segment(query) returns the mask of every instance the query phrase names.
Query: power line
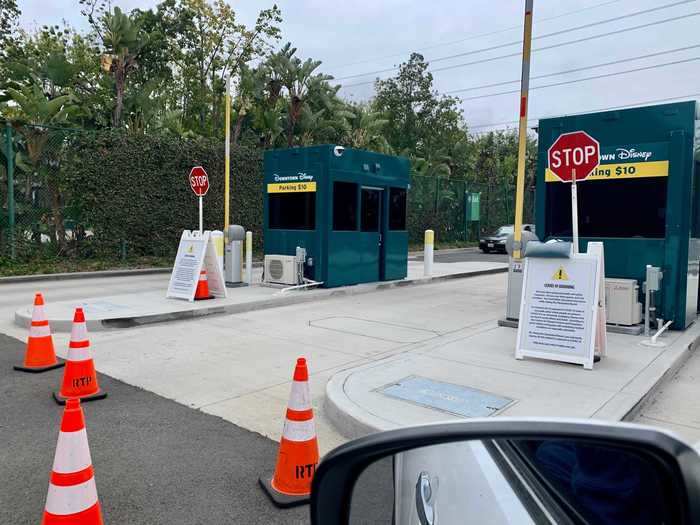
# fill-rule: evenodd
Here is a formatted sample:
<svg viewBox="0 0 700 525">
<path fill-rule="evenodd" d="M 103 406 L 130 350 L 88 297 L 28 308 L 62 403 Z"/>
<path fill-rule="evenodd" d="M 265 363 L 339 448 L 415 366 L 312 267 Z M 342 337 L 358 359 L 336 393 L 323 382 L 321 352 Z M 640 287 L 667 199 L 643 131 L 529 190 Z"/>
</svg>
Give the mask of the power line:
<svg viewBox="0 0 700 525">
<path fill-rule="evenodd" d="M 685 19 L 691 18 L 700 15 L 700 11 L 678 16 L 617 30 L 582 38 L 541 47 L 533 49 L 532 53 L 552 49 L 584 42 L 609 36 L 617 35 L 636 30 Z M 503 59 L 522 56 L 520 52 L 519 52 L 487 58 L 459 64 L 429 70 L 430 73 L 445 71 L 469 66 L 497 61 Z M 362 85 L 373 84 L 376 80 L 371 80 L 352 84 L 340 85 L 344 88 L 353 87 Z"/>
<path fill-rule="evenodd" d="M 649 70 L 692 62 L 700 60 L 700 56 L 696 57 L 680 60 L 654 65 L 641 67 L 623 71 L 598 75 L 584 78 L 559 82 L 531 87 L 529 91 L 546 88 L 572 84 L 586 81 L 612 77 L 631 73 Z M 475 96 L 460 99 L 462 102 L 516 93 L 520 93 L 519 89 L 495 93 Z M 456 90 L 446 93 L 453 93 L 461 90 Z"/>
<path fill-rule="evenodd" d="M 667 102 L 687 98 L 700 97 L 700 93 L 694 93 L 690 94 L 666 98 L 642 101 L 624 105 L 592 109 L 585 111 L 560 115 L 549 115 L 529 118 L 528 121 L 537 121 L 550 118 L 581 115 L 594 112 L 611 111 L 643 105 Z M 507 125 L 516 124 L 520 121 L 514 120 L 512 121 L 508 121 L 496 123 L 478 125 L 469 127 L 470 130 L 483 128 L 487 128 Z M 479 132 L 483 134 L 488 132 Z"/>
<path fill-rule="evenodd" d="M 673 3 L 623 15 L 604 20 L 583 25 L 538 36 L 532 39 L 535 40 L 552 37 L 578 30 L 602 25 L 633 17 L 674 7 L 685 4 L 696 2 L 698 0 L 682 0 Z M 433 63 L 463 57 L 521 44 L 522 40 L 515 41 L 465 52 L 436 58 L 428 62 Z M 399 66 L 360 74 L 349 75 L 336 78 L 335 80 L 344 80 L 399 70 Z"/>
<path fill-rule="evenodd" d="M 522 25 L 516 25 L 498 30 L 477 34 L 466 38 L 440 43 L 422 46 L 417 49 L 424 50 L 447 46 L 465 42 L 488 36 L 491 36 L 519 29 L 522 29 Z M 567 12 L 554 16 L 535 20 L 540 23 L 557 19 L 613 4 L 618 3 L 623 0 L 610 0 L 608 1 L 577 10 Z M 357 61 L 329 67 L 334 68 L 341 68 L 373 62 L 389 58 L 401 57 L 405 56 L 408 52 L 401 52 L 365 60 Z"/>
<path fill-rule="evenodd" d="M 651 58 L 673 53 L 699 48 L 700 44 L 689 46 L 637 56 L 586 66 L 529 77 L 534 80 L 573 73 L 629 62 Z M 519 83 L 522 79 L 515 79 L 515 80 L 486 84 L 453 90 L 444 92 L 447 94 L 459 92 L 471 91 L 510 84 Z"/>
</svg>

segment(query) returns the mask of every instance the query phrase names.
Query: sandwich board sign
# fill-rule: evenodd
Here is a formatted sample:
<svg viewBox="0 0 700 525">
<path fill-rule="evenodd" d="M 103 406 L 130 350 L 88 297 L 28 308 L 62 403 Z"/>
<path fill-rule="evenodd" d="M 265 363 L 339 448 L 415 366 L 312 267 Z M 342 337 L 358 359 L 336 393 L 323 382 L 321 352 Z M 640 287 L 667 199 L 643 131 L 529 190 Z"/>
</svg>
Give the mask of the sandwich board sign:
<svg viewBox="0 0 700 525">
<path fill-rule="evenodd" d="M 209 231 L 196 231 L 184 230 L 182 234 L 171 276 L 166 296 L 168 298 L 184 299 L 193 302 L 201 270 L 206 269 L 210 294 L 215 297 L 225 298 L 227 294 L 222 270 L 219 264 L 215 246 Z"/>
<path fill-rule="evenodd" d="M 589 254 L 578 254 L 568 258 L 527 257 L 525 262 L 524 279 L 516 347 L 516 359 L 531 357 L 580 364 L 587 369 L 593 369 L 594 353 L 598 323 L 600 284 L 600 256 Z"/>
</svg>

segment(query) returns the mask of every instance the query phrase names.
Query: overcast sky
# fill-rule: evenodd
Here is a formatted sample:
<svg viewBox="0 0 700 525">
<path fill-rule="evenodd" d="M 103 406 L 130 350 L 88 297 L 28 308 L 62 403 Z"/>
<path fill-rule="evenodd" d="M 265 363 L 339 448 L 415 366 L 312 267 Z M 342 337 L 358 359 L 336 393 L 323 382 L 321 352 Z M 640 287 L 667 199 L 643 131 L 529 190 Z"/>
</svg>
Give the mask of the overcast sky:
<svg viewBox="0 0 700 525">
<path fill-rule="evenodd" d="M 342 78 L 391 68 L 406 60 L 411 51 L 421 51 L 429 61 L 439 59 L 430 66 L 437 69 L 521 52 L 521 43 L 482 52 L 475 51 L 522 40 L 523 0 L 352 0 L 279 0 L 277 4 L 283 13 L 283 42 L 289 40 L 297 47 L 302 58 L 312 57 L 323 61 L 322 71 L 335 76 L 339 83 L 359 85 L 344 87 L 339 93 L 348 99 L 365 100 L 373 95 L 373 78 L 391 76 L 394 71 L 346 79 Z M 602 75 L 700 57 L 700 0 L 535 0 L 534 49 L 581 39 L 590 40 L 532 53 L 532 87 Z M 674 97 L 700 98 L 700 60 L 559 86 L 531 90 L 530 117 L 550 116 L 608 108 Z M 520 79 L 520 57 L 516 56 L 434 72 L 436 89 L 445 92 Z M 469 127 L 479 132 L 489 129 L 486 125 L 517 120 L 518 93 L 462 101 Z M 72 26 L 84 27 L 77 0 L 17 0 L 22 12 L 22 26 L 28 29 L 66 19 Z M 259 9 L 269 4 L 261 0 L 230 1 L 244 22 L 252 24 Z M 519 89 L 519 82 L 454 93 L 464 99 Z M 150 0 L 115 0 L 124 9 L 153 7 L 158 2 Z M 613 62 L 621 63 L 538 79 L 534 77 Z M 626 28 L 649 24 L 671 18 L 679 19 L 625 32 Z M 663 6 L 669 7 L 635 16 L 639 12 Z M 698 47 L 670 53 L 659 53 L 690 46 Z M 641 59 L 634 58 L 652 54 L 658 55 Z M 445 58 L 458 53 L 461 57 Z M 587 28 L 570 30 L 588 24 Z"/>
</svg>

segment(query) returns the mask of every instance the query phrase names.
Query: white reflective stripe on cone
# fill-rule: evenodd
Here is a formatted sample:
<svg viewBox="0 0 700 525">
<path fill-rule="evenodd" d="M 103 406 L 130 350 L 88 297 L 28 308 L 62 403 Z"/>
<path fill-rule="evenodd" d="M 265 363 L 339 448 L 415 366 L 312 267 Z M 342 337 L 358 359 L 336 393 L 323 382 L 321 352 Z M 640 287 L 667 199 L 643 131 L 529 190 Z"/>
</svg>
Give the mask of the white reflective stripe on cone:
<svg viewBox="0 0 700 525">
<path fill-rule="evenodd" d="M 45 314 L 44 305 L 37 305 L 39 306 L 34 306 L 32 314 L 32 321 L 42 321 L 46 319 Z"/>
<path fill-rule="evenodd" d="M 89 345 L 88 347 L 76 348 L 71 348 L 69 347 L 67 359 L 70 361 L 84 361 L 88 360 L 92 358 Z"/>
<path fill-rule="evenodd" d="M 305 421 L 295 421 L 285 420 L 283 432 L 283 438 L 284 438 L 290 441 L 295 441 L 299 442 L 308 441 L 315 437 L 315 428 L 313 419 Z"/>
<path fill-rule="evenodd" d="M 92 465 L 88 443 L 86 430 L 82 429 L 74 432 L 60 432 L 57 444 L 53 467 L 53 471 L 60 474 L 65 474 L 74 473 L 85 469 Z"/>
<path fill-rule="evenodd" d="M 50 326 L 48 325 L 41 326 L 30 326 L 30 337 L 34 337 L 37 338 L 42 337 L 46 337 L 51 335 Z"/>
<path fill-rule="evenodd" d="M 199 281 L 208 281 L 208 277 L 206 273 L 201 273 L 199 279 Z"/>
<path fill-rule="evenodd" d="M 87 330 L 86 323 L 82 322 L 80 323 L 73 323 L 72 327 L 70 340 L 75 342 L 88 340 L 88 334 Z"/>
<path fill-rule="evenodd" d="M 94 477 L 85 482 L 71 486 L 58 486 L 50 483 L 45 508 L 46 512 L 57 515 L 69 515 L 81 512 L 90 508 L 98 502 L 98 499 Z"/>
<path fill-rule="evenodd" d="M 312 408 L 309 386 L 307 381 L 293 381 L 288 406 L 289 409 L 297 411 L 307 410 Z"/>
</svg>

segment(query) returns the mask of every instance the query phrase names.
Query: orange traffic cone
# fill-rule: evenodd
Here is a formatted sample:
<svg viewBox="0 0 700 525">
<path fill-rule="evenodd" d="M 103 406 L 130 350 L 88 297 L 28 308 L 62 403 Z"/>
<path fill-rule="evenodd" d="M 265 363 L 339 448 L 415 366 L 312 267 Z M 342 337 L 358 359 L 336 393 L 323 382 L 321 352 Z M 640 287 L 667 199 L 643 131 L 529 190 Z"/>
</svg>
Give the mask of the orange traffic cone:
<svg viewBox="0 0 700 525">
<path fill-rule="evenodd" d="M 15 365 L 13 369 L 21 371 L 36 373 L 47 371 L 64 366 L 64 363 L 57 360 L 54 348 L 50 327 L 44 311 L 44 300 L 41 293 L 36 293 L 33 308 L 32 317 L 23 365 Z"/>
<path fill-rule="evenodd" d="M 69 399 L 66 403 L 62 419 L 43 517 L 40 525 L 102 525 L 103 521 L 95 483 L 83 412 L 78 399 Z"/>
<path fill-rule="evenodd" d="M 61 387 L 59 392 L 54 392 L 53 396 L 57 403 L 64 404 L 69 398 L 78 398 L 84 401 L 88 401 L 105 398 L 108 394 L 100 389 L 98 383 L 89 343 L 83 308 L 76 308 L 72 328 L 68 354 Z"/>
<path fill-rule="evenodd" d="M 260 478 L 259 481 L 264 490 L 278 507 L 290 507 L 307 503 L 311 492 L 311 483 L 319 458 L 319 453 L 308 381 L 308 371 L 305 358 L 298 358 L 294 373 L 292 386 L 274 476 L 270 478 Z"/>
<path fill-rule="evenodd" d="M 208 284 L 208 278 L 207 274 L 206 269 L 201 269 L 195 295 L 195 300 L 204 300 L 214 298 L 210 294 Z"/>
</svg>

